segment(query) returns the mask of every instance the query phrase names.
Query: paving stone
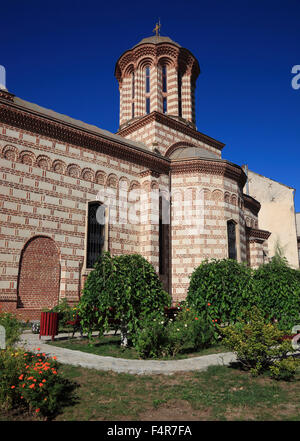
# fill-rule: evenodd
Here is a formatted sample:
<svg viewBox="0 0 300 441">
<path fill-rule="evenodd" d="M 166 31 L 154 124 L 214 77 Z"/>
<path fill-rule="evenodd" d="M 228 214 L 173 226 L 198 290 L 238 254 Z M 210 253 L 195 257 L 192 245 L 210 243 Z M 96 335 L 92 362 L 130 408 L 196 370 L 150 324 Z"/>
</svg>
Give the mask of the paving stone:
<svg viewBox="0 0 300 441">
<path fill-rule="evenodd" d="M 130 360 L 105 356 L 101 356 L 87 353 L 76 350 L 61 348 L 56 346 L 48 345 L 46 341 L 51 341 L 51 337 L 42 336 L 39 340 L 39 335 L 26 332 L 22 334 L 19 344 L 19 346 L 23 346 L 26 350 L 35 350 L 39 347 L 41 352 L 45 352 L 49 356 L 56 356 L 59 363 L 106 371 L 113 371 L 119 373 L 126 373 L 138 375 L 143 375 L 162 374 L 169 375 L 186 371 L 202 371 L 213 365 L 227 365 L 236 360 L 236 356 L 230 352 L 206 355 L 187 359 L 162 361 L 156 360 Z M 57 339 L 68 336 L 68 334 L 58 334 Z M 74 337 L 80 337 L 79 333 Z"/>
</svg>

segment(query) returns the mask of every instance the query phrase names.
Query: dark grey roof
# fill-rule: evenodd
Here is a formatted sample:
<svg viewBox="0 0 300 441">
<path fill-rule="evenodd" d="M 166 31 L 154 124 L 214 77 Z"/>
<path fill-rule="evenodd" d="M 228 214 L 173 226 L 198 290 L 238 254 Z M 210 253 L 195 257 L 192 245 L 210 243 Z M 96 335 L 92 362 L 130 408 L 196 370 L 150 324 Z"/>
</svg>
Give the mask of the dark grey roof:
<svg viewBox="0 0 300 441">
<path fill-rule="evenodd" d="M 76 127 L 80 129 L 83 129 L 96 134 L 112 140 L 122 142 L 137 148 L 148 151 L 145 144 L 124 138 L 119 135 L 110 132 L 106 130 L 100 128 L 94 125 L 88 124 L 79 120 L 72 118 L 68 116 L 40 106 L 36 104 L 29 102 L 15 96 L 14 99 L 14 104 L 30 111 L 38 113 L 42 115 Z"/>
<path fill-rule="evenodd" d="M 178 43 L 173 41 L 173 40 L 166 36 L 150 36 L 152 37 L 147 37 L 143 39 L 137 44 L 133 47 L 135 47 L 142 44 L 149 43 L 155 44 L 164 43 L 170 43 L 177 46 L 177 47 L 181 47 Z"/>
</svg>

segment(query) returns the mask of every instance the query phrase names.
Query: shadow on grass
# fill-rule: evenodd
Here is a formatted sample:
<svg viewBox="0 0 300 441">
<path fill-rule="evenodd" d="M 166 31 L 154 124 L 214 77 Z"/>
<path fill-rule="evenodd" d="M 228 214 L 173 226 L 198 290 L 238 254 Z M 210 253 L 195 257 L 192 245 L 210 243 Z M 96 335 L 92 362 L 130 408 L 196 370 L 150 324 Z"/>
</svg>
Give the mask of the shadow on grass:
<svg viewBox="0 0 300 441">
<path fill-rule="evenodd" d="M 77 405 L 80 402 L 79 397 L 76 392 L 81 385 L 75 381 L 63 377 L 58 379 L 60 392 L 56 395 L 57 406 L 54 410 L 47 415 L 46 420 L 50 421 L 54 419 L 59 415 L 64 414 L 64 408 Z"/>
</svg>

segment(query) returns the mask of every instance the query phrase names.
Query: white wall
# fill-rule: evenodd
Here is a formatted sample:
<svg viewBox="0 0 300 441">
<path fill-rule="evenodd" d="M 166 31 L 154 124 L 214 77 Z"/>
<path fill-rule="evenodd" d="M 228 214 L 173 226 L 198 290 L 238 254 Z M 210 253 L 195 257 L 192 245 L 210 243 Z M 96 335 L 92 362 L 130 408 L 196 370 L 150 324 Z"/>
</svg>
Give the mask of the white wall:
<svg viewBox="0 0 300 441">
<path fill-rule="evenodd" d="M 269 249 L 269 256 L 271 257 L 275 254 L 276 244 L 278 243 L 289 263 L 292 267 L 299 268 L 299 261 L 297 241 L 296 224 L 294 202 L 294 189 L 278 182 L 265 177 L 249 170 L 248 174 L 249 180 L 249 194 L 261 203 L 261 209 L 258 215 L 258 223 L 260 229 L 267 230 L 272 233 L 268 241 Z"/>
</svg>

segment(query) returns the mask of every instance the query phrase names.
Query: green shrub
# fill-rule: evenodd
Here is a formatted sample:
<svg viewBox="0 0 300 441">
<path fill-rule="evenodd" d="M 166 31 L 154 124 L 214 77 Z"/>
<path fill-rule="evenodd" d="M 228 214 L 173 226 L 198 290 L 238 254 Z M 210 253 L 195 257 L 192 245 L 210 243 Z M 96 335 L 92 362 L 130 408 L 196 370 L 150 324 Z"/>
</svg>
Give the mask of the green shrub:
<svg viewBox="0 0 300 441">
<path fill-rule="evenodd" d="M 4 326 L 6 335 L 6 346 L 11 346 L 18 342 L 19 339 L 22 332 L 23 328 L 21 321 L 19 321 L 15 315 L 11 313 L 0 312 L 0 325 Z"/>
<path fill-rule="evenodd" d="M 281 361 L 275 361 L 273 365 L 271 367 L 270 365 L 270 370 L 272 378 L 279 380 L 289 381 L 293 379 L 299 366 L 299 360 L 298 360 L 293 357 L 288 357 L 288 358 L 280 360 Z"/>
<path fill-rule="evenodd" d="M 256 302 L 252 294 L 252 272 L 250 268 L 245 265 L 234 260 L 228 259 L 218 260 L 214 259 L 210 261 L 204 260 L 192 273 L 187 296 L 187 302 L 194 307 L 199 314 L 206 310 L 211 319 L 223 323 L 230 323 L 235 322 L 245 307 L 249 307 Z"/>
<path fill-rule="evenodd" d="M 183 353 L 187 351 L 194 352 L 200 349 L 208 346 L 215 340 L 217 335 L 215 331 L 214 326 L 205 312 L 200 315 L 195 312 L 192 308 L 185 305 L 178 313 L 174 319 L 169 319 L 162 313 L 151 314 L 141 321 L 139 329 L 136 333 L 133 343 L 136 350 L 142 358 L 159 358 L 167 356 L 175 357 L 179 353 Z"/>
<path fill-rule="evenodd" d="M 170 345 L 170 352 L 173 356 L 187 348 L 192 351 L 196 351 L 203 348 L 207 347 L 216 340 L 217 336 L 213 323 L 206 311 L 202 311 L 200 314 L 193 308 L 187 304 L 181 304 L 181 310 L 174 321 L 169 323 L 168 330 Z"/>
<path fill-rule="evenodd" d="M 14 351 L 13 349 L 9 348 L 5 350 L 0 350 L 0 407 L 7 409 L 11 409 L 21 404 L 21 400 L 20 396 L 16 391 L 15 385 L 19 383 L 19 377 L 24 368 L 24 355 L 25 351 L 21 350 Z"/>
<path fill-rule="evenodd" d="M 130 255 L 123 255 L 112 257 L 108 253 L 104 253 L 94 267 L 94 269 L 89 275 L 85 284 L 82 296 L 79 303 L 79 313 L 83 330 L 89 333 L 94 329 L 96 323 L 99 331 L 111 329 L 112 325 L 110 321 L 112 309 L 113 311 L 113 318 L 119 322 L 118 326 L 121 331 L 123 344 L 126 345 L 127 337 L 128 332 L 132 337 L 139 327 L 139 321 L 141 317 L 156 311 L 163 311 L 164 306 L 170 306 L 170 296 L 162 289 L 162 285 L 153 267 L 146 259 L 141 256 L 136 254 Z"/>
<path fill-rule="evenodd" d="M 76 312 L 76 307 L 71 307 L 68 303 L 67 299 L 63 297 L 56 306 L 51 309 L 52 312 L 57 312 L 58 314 L 59 325 L 59 329 L 62 330 L 68 327 L 68 326 L 67 322 L 72 320 L 75 318 Z"/>
<path fill-rule="evenodd" d="M 137 352 L 141 358 L 159 358 L 168 355 L 168 336 L 165 329 L 167 320 L 163 312 L 155 312 L 146 315 L 146 317 L 140 319 L 139 327 L 136 331 L 133 337 L 133 345 Z"/>
<path fill-rule="evenodd" d="M 299 271 L 289 267 L 285 260 L 276 255 L 269 263 L 262 265 L 254 271 L 253 278 L 253 285 L 254 295 L 257 300 L 257 306 L 264 312 L 266 321 L 277 320 L 280 329 L 286 329 L 291 331 L 293 326 L 299 323 L 300 303 L 300 284 Z"/>
<path fill-rule="evenodd" d="M 257 375 L 269 369 L 275 362 L 279 362 L 287 357 L 288 353 L 294 352 L 291 342 L 282 340 L 284 336 L 285 332 L 280 330 L 276 324 L 266 323 L 262 313 L 258 308 L 254 307 L 251 311 L 247 313 L 243 319 L 239 319 L 237 323 L 220 329 L 223 339 L 223 344 L 236 353 L 238 361 L 245 370 L 250 370 L 253 375 Z"/>
<path fill-rule="evenodd" d="M 59 364 L 52 358 L 40 353 L 26 352 L 22 349 L 11 350 L 10 349 L 0 351 L 0 407 L 7 409 L 21 407 L 30 411 L 34 414 L 49 418 L 56 414 L 63 405 L 71 402 L 72 398 L 71 393 L 74 387 L 59 374 Z"/>
</svg>

